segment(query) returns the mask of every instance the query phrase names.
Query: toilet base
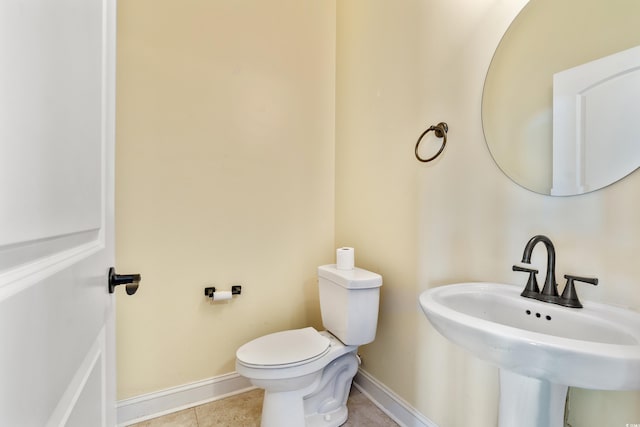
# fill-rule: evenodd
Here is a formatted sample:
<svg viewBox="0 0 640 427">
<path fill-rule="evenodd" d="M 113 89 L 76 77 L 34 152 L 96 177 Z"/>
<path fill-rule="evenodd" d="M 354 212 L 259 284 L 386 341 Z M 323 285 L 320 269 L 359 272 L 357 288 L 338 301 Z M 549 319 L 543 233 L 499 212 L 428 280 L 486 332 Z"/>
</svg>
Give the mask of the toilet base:
<svg viewBox="0 0 640 427">
<path fill-rule="evenodd" d="M 294 427 L 304 425 L 299 423 L 305 418 L 303 402 L 299 391 L 281 392 L 270 392 L 265 390 L 262 413 L 261 423 L 261 427 Z"/>
<path fill-rule="evenodd" d="M 354 350 L 338 358 L 329 364 L 323 371 L 320 384 L 314 392 L 304 398 L 305 416 L 306 427 L 336 427 L 342 425 L 348 418 L 347 402 L 353 378 L 356 375 L 359 364 L 359 359 L 354 348 Z"/>
<path fill-rule="evenodd" d="M 359 360 L 356 354 L 356 349 L 336 358 L 320 372 L 312 384 L 300 390 L 275 392 L 265 389 L 262 413 L 261 427 L 337 427 L 345 423 L 348 417 L 347 401 L 353 378 L 357 372 Z"/>
<path fill-rule="evenodd" d="M 305 417 L 305 427 L 335 427 L 340 426 L 346 422 L 348 418 L 348 410 L 345 403 L 344 406 L 335 410 L 330 413 L 324 414 L 316 414 Z"/>
</svg>

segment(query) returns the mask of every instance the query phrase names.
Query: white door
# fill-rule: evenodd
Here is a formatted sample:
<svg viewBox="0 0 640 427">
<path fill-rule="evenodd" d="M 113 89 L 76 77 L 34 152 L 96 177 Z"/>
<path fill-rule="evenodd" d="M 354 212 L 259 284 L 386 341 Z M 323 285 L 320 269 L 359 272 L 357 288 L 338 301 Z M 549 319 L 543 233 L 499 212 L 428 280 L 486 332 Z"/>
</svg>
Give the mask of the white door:
<svg viewBox="0 0 640 427">
<path fill-rule="evenodd" d="M 640 46 L 639 46 L 556 73 L 553 80 L 553 186 L 550 194 L 557 195 L 578 194 L 602 188 L 626 176 L 640 167 L 640 102 Z"/>
<path fill-rule="evenodd" d="M 107 289 L 107 270 L 114 260 L 113 241 L 113 207 L 115 0 L 0 0 L 0 426 L 14 427 L 73 426 L 94 427 L 115 425 L 114 299 Z"/>
</svg>

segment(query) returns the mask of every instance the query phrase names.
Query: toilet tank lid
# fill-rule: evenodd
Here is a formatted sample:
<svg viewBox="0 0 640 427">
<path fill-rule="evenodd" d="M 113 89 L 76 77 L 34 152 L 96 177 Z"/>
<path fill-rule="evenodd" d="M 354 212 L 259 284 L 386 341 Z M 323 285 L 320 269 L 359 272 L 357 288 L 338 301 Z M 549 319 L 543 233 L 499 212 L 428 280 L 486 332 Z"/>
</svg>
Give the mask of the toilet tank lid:
<svg viewBox="0 0 640 427">
<path fill-rule="evenodd" d="M 318 269 L 318 276 L 331 281 L 339 285 L 349 289 L 363 289 L 380 287 L 382 284 L 382 276 L 376 273 L 356 267 L 352 270 L 338 270 L 334 264 L 319 266 Z"/>
</svg>

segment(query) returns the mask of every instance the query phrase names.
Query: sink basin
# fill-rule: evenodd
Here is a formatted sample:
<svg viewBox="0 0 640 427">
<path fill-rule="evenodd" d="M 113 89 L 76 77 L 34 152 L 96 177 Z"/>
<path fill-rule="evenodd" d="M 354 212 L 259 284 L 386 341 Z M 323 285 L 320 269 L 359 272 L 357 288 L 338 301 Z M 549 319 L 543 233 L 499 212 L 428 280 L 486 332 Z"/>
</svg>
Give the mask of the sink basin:
<svg viewBox="0 0 640 427">
<path fill-rule="evenodd" d="M 522 297 L 518 286 L 489 283 L 463 283 L 435 288 L 422 293 L 420 303 L 426 315 L 435 328 L 445 337 L 468 350 L 476 356 L 513 372 L 562 384 L 584 388 L 615 390 L 631 390 L 640 389 L 640 313 L 600 304 L 585 302 L 582 309 L 567 308 Z"/>
<path fill-rule="evenodd" d="M 583 301 L 583 309 L 568 308 L 520 296 L 521 286 L 492 283 L 462 283 L 434 288 L 420 294 L 420 304 L 430 322 L 444 337 L 468 350 L 477 357 L 497 365 L 501 371 L 500 425 L 525 425 L 542 426 L 561 425 L 567 386 L 609 390 L 640 390 L 640 313 L 602 304 Z M 527 409 L 518 406 L 521 402 L 516 396 L 527 388 L 526 396 L 531 407 Z M 528 424 L 521 419 L 527 413 L 538 420 Z"/>
</svg>

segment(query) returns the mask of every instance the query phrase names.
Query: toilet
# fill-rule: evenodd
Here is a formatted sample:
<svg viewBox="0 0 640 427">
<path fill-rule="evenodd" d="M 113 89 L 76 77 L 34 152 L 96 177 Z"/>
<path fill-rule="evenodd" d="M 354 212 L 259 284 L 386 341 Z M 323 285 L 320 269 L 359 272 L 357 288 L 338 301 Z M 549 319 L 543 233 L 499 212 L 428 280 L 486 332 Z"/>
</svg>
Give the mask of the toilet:
<svg viewBox="0 0 640 427">
<path fill-rule="evenodd" d="M 240 347 L 236 353 L 236 372 L 249 379 L 252 384 L 265 390 L 262 413 L 261 427 L 330 427 L 339 426 L 346 422 L 348 415 L 346 403 L 353 378 L 357 371 L 360 362 L 357 352 L 358 346 L 373 342 L 376 333 L 379 302 L 379 293 L 382 279 L 380 275 L 357 267 L 349 270 L 340 270 L 333 264 L 318 267 L 318 279 L 321 313 L 325 332 L 310 327 L 273 333 L 255 339 Z"/>
</svg>

